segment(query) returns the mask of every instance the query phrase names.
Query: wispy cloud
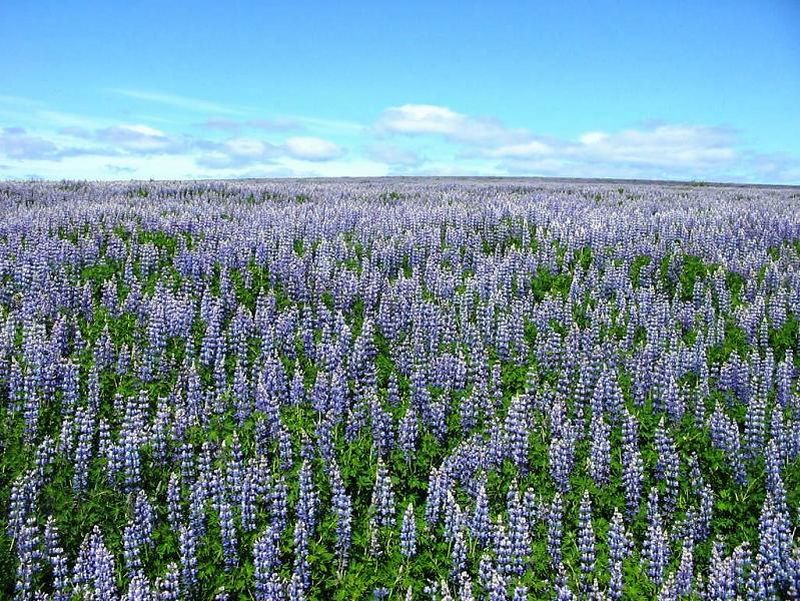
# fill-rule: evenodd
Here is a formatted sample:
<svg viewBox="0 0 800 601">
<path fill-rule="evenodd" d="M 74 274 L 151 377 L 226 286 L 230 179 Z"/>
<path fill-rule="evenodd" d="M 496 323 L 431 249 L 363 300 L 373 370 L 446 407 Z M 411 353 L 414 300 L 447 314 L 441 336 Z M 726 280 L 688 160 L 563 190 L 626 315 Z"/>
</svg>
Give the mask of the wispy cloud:
<svg viewBox="0 0 800 601">
<path fill-rule="evenodd" d="M 12 95 L 0 94 L 0 105 L 4 105 L 14 107 L 24 107 L 22 108 L 41 107 L 45 105 L 40 101 L 28 98 Z"/>
<path fill-rule="evenodd" d="M 7 127 L 0 130 L 0 155 L 12 160 L 21 160 L 49 158 L 57 158 L 58 154 L 58 150 L 57 146 L 48 140 L 38 136 L 29 135 L 24 128 L 18 127 Z"/>
<path fill-rule="evenodd" d="M 292 118 L 287 118 L 280 117 L 272 119 L 252 119 L 247 121 L 245 125 L 252 127 L 265 130 L 278 132 L 283 131 L 295 131 L 305 129 L 304 125 L 299 120 Z"/>
<path fill-rule="evenodd" d="M 164 132 L 146 125 L 135 124 L 131 125 L 122 125 L 105 128 L 96 132 L 96 139 L 111 144 L 116 147 L 135 152 L 146 153 L 162 153 L 179 151 L 182 145 L 173 140 Z"/>
<path fill-rule="evenodd" d="M 241 126 L 241 122 L 226 118 L 208 118 L 201 126 L 207 129 L 225 131 L 230 132 L 239 130 Z"/>
<path fill-rule="evenodd" d="M 320 118 L 308 116 L 299 116 L 295 115 L 286 117 L 309 129 L 330 134 L 349 135 L 358 135 L 366 133 L 369 128 L 362 123 L 344 120 Z"/>
<path fill-rule="evenodd" d="M 114 94 L 142 101 L 155 103 L 185 110 L 202 113 L 211 113 L 231 115 L 241 115 L 244 111 L 240 108 L 220 104 L 210 101 L 199 99 L 168 93 L 122 88 L 114 88 L 110 90 Z"/>
<path fill-rule="evenodd" d="M 255 129 L 273 132 L 277 132 L 296 131 L 305 129 L 305 127 L 298 119 L 280 117 L 271 119 L 266 119 L 260 118 L 241 121 L 228 118 L 213 117 L 208 119 L 203 123 L 199 125 L 206 129 L 229 132 L 236 132 L 245 129 Z"/>
<path fill-rule="evenodd" d="M 189 139 L 170 136 L 165 132 L 144 124 L 116 124 L 111 126 L 95 129 L 73 126 L 65 127 L 58 130 L 60 135 L 78 139 L 84 141 L 84 152 L 100 155 L 137 154 L 145 155 L 154 154 L 172 154 L 184 152 L 190 147 Z"/>
</svg>

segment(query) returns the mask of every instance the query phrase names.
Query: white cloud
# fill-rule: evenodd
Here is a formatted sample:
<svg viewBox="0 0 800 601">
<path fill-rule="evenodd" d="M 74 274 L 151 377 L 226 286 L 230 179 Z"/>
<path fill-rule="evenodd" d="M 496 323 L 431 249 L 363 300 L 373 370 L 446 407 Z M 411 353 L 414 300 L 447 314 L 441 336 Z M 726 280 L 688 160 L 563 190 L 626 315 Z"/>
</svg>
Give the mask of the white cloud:
<svg viewBox="0 0 800 601">
<path fill-rule="evenodd" d="M 197 160 L 198 165 L 213 169 L 236 168 L 257 163 L 267 163 L 274 157 L 280 154 L 280 148 L 267 142 L 255 138 L 235 137 L 221 143 L 202 141 L 196 144 L 205 151 Z"/>
<path fill-rule="evenodd" d="M 317 137 L 298 136 L 300 137 L 290 137 L 285 142 L 285 147 L 289 155 L 297 159 L 313 161 L 328 161 L 340 157 L 343 153 L 343 149 L 335 143 Z"/>
<path fill-rule="evenodd" d="M 702 168 L 730 162 L 737 158 L 736 141 L 733 132 L 722 128 L 681 124 L 676 125 L 659 125 L 653 128 L 638 130 L 630 129 L 615 133 L 592 132 L 581 137 L 579 146 L 574 149 L 575 154 L 584 155 L 589 160 L 611 161 L 660 167 L 679 167 Z"/>
<path fill-rule="evenodd" d="M 592 131 L 584 133 L 575 140 L 550 140 L 546 143 L 536 141 L 521 145 L 503 146 L 482 151 L 483 156 L 500 159 L 510 173 L 598 177 L 671 178 L 736 179 L 745 165 L 756 166 L 753 162 L 745 159 L 737 148 L 737 138 L 733 131 L 723 128 L 682 124 L 660 124 L 638 129 L 629 129 L 616 132 Z"/>
<path fill-rule="evenodd" d="M 234 138 L 226 142 L 225 146 L 230 153 L 237 156 L 253 157 L 254 156 L 263 156 L 270 146 L 264 142 L 260 140 L 249 138 Z"/>
<path fill-rule="evenodd" d="M 600 143 L 607 139 L 608 135 L 603 132 L 587 132 L 579 137 L 580 143 L 588 145 Z"/>
<path fill-rule="evenodd" d="M 492 157 L 509 158 L 529 157 L 538 156 L 549 155 L 553 153 L 554 149 L 550 146 L 540 141 L 532 140 L 532 141 L 520 144 L 508 145 L 497 148 L 487 150 L 485 154 Z"/>
<path fill-rule="evenodd" d="M 523 143 L 531 138 L 531 133 L 523 129 L 508 128 L 496 119 L 489 117 L 471 116 L 456 112 L 446 107 L 423 104 L 408 104 L 400 106 L 391 107 L 383 112 L 377 121 L 376 128 L 378 132 L 411 135 L 437 135 L 454 142 L 470 144 L 508 144 Z"/>
<path fill-rule="evenodd" d="M 739 159 L 735 132 L 724 128 L 687 124 L 658 124 L 615 132 L 589 131 L 579 136 L 576 140 L 547 138 L 526 129 L 508 127 L 496 119 L 463 114 L 442 106 L 419 104 L 407 104 L 386 109 L 376 122 L 375 129 L 378 133 L 412 136 L 436 136 L 461 148 L 458 158 L 467 159 L 482 157 L 488 160 L 500 160 L 500 166 L 512 172 L 519 172 L 527 167 L 532 171 L 552 174 L 583 169 L 594 171 L 605 169 L 610 173 L 640 173 L 645 177 L 662 177 L 670 173 L 692 175 L 719 168 L 727 170 Z"/>
</svg>

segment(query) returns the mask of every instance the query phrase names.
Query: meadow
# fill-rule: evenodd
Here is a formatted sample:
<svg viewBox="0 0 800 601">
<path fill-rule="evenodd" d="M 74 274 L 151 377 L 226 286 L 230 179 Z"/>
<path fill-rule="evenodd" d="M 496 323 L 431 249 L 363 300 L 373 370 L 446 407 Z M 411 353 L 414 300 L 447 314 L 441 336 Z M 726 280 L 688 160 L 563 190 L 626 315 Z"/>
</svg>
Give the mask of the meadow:
<svg viewBox="0 0 800 601">
<path fill-rule="evenodd" d="M 521 601 L 527 599 L 799 599 L 800 589 L 800 189 L 577 182 L 399 179 L 370 181 L 0 182 L 0 599 L 174 601 L 181 599 Z"/>
</svg>

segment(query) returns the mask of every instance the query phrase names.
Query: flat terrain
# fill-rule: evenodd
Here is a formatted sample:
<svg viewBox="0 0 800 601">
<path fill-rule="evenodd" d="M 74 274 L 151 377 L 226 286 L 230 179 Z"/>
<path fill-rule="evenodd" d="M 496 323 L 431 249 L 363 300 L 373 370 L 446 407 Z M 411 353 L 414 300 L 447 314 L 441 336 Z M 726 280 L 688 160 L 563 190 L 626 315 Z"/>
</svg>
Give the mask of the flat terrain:
<svg viewBox="0 0 800 601">
<path fill-rule="evenodd" d="M 169 182 L 0 182 L 0 597 L 22 599 L 241 599 L 671 599 L 798 598 L 800 594 L 800 391 L 800 188 L 667 182 L 483 178 L 383 178 Z"/>
</svg>

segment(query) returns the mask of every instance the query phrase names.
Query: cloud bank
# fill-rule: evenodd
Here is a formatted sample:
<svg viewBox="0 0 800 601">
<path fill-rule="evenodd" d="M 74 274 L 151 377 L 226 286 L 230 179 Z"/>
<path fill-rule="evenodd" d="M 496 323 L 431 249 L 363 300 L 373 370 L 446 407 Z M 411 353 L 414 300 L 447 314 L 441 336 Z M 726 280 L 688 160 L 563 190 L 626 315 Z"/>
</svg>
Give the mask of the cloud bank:
<svg viewBox="0 0 800 601">
<path fill-rule="evenodd" d="M 782 153 L 762 154 L 747 147 L 736 129 L 706 124 L 651 122 L 617 130 L 597 128 L 567 139 L 524 127 L 508 125 L 496 117 L 463 113 L 446 106 L 427 104 L 401 104 L 383 109 L 371 123 L 309 116 L 264 116 L 250 110 L 172 94 L 116 88 L 113 94 L 141 103 L 177 109 L 197 115 L 192 123 L 181 125 L 164 117 L 157 122 L 131 110 L 126 121 L 60 112 L 41 103 L 31 104 L 29 123 L 18 109 L 19 99 L 0 97 L 11 109 L 0 113 L 0 178 L 18 178 L 33 174 L 50 179 L 73 178 L 104 179 L 137 178 L 240 177 L 279 175 L 367 176 L 400 174 L 521 175 L 800 183 L 800 160 Z"/>
</svg>

